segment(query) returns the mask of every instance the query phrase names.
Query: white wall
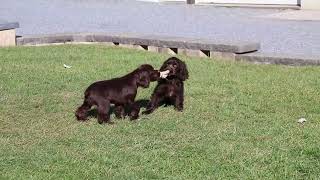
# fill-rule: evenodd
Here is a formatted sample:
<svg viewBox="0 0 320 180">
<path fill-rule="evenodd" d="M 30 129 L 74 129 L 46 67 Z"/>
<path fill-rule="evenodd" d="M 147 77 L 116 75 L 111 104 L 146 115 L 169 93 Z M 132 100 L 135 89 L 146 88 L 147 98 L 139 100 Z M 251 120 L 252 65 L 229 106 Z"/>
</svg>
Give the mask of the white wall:
<svg viewBox="0 0 320 180">
<path fill-rule="evenodd" d="M 291 5 L 296 5 L 298 0 L 196 0 L 196 3 L 230 3 L 247 4 L 274 4 Z"/>
<path fill-rule="evenodd" d="M 303 9 L 307 9 L 320 10 L 320 0 L 301 0 L 301 8 Z"/>
<path fill-rule="evenodd" d="M 186 2 L 186 0 L 137 0 L 139 1 L 152 2 Z"/>
</svg>

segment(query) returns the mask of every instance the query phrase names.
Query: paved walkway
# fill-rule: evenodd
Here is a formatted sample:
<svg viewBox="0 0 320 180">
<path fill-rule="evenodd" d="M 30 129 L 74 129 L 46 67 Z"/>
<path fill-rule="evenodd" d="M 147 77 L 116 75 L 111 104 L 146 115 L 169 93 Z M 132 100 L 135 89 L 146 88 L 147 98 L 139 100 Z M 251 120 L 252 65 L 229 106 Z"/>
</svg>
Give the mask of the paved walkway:
<svg viewBox="0 0 320 180">
<path fill-rule="evenodd" d="M 22 0 L 1 0 L 0 13 L 0 19 L 4 19 L 7 21 L 17 21 L 21 24 L 18 30 L 18 35 L 80 32 L 126 32 L 174 36 L 207 38 L 219 40 L 230 40 L 257 41 L 261 42 L 262 48 L 258 53 L 267 54 L 276 54 L 295 56 L 320 57 L 320 22 L 316 18 L 306 21 L 303 19 L 278 18 L 281 17 L 286 17 L 286 15 L 274 15 L 279 13 L 282 14 L 295 13 L 294 10 L 230 8 L 181 4 L 164 4 L 141 2 L 130 0 Z"/>
</svg>

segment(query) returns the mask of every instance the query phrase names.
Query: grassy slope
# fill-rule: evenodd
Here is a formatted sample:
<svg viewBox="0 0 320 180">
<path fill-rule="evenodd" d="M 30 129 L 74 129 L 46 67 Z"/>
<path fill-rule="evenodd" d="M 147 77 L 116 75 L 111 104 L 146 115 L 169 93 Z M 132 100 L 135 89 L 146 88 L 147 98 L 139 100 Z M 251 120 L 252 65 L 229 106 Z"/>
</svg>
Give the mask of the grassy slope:
<svg viewBox="0 0 320 180">
<path fill-rule="evenodd" d="M 274 178 L 278 179 L 291 178 L 319 178 L 320 170 L 320 105 L 320 67 L 289 67 L 214 61 L 206 59 L 180 57 L 186 61 L 190 72 L 190 78 L 186 83 L 185 112 L 175 112 L 172 107 L 159 109 L 151 116 L 143 116 L 137 123 L 127 120 L 113 120 L 117 123 L 112 126 L 98 124 L 95 118 L 85 123 L 76 122 L 73 111 L 81 104 L 83 91 L 93 81 L 120 76 L 136 68 L 139 64 L 146 63 L 159 67 L 168 56 L 132 50 L 99 46 L 53 46 L 51 47 L 25 47 L 0 49 L 0 177 L 18 179 L 25 178 L 44 179 L 51 178 L 78 179 L 89 178 L 140 179 L 162 178 L 181 179 L 234 178 L 241 179 Z M 148 89 L 140 89 L 138 99 L 148 99 L 154 87 L 155 83 Z M 307 117 L 307 122 L 303 127 L 296 122 L 299 117 Z M 63 69 L 63 63 L 74 66 L 70 69 Z"/>
</svg>

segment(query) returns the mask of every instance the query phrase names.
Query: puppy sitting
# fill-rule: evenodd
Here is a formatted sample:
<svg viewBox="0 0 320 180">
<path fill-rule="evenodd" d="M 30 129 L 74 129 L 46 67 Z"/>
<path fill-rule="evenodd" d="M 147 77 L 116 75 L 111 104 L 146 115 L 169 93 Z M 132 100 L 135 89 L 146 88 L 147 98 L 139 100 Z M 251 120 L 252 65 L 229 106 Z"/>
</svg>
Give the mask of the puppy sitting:
<svg viewBox="0 0 320 180">
<path fill-rule="evenodd" d="M 160 69 L 161 72 L 168 72 L 166 79 L 159 79 L 156 87 L 155 88 L 150 101 L 145 111 L 142 112 L 142 114 L 149 114 L 153 112 L 157 108 L 163 104 L 170 105 L 174 105 L 174 108 L 178 111 L 183 111 L 184 99 L 184 82 L 189 78 L 189 74 L 186 63 L 175 57 L 171 57 L 164 62 Z"/>
<path fill-rule="evenodd" d="M 145 88 L 149 87 L 150 82 L 159 80 L 160 76 L 160 72 L 156 70 L 150 65 L 144 64 L 132 72 L 122 77 L 109 80 L 95 82 L 89 86 L 86 90 L 84 94 L 85 96 L 83 104 L 78 108 L 75 114 L 78 120 L 82 120 L 83 121 L 87 119 L 87 113 L 89 109 L 96 104 L 98 113 L 98 121 L 101 125 L 103 122 L 111 124 L 109 111 L 110 109 L 110 104 L 114 104 L 116 117 L 121 118 L 125 117 L 125 107 L 129 109 L 129 115 L 131 120 L 137 119 L 140 109 L 139 105 L 134 103 L 137 92 L 138 87 L 142 87 Z"/>
</svg>

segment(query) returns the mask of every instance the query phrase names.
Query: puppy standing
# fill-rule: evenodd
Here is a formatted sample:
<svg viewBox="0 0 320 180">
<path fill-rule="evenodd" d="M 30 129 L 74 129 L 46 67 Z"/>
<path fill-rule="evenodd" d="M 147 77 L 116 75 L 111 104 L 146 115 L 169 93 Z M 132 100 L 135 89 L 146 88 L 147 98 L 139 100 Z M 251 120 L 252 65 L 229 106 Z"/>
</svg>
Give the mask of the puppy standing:
<svg viewBox="0 0 320 180">
<path fill-rule="evenodd" d="M 171 57 L 165 61 L 160 69 L 160 71 L 169 71 L 169 74 L 168 74 L 166 79 L 159 79 L 156 87 L 151 97 L 151 99 L 146 109 L 143 113 L 144 114 L 149 114 L 153 112 L 156 108 L 163 104 L 169 105 L 173 104 L 176 110 L 181 111 L 183 110 L 184 98 L 184 82 L 187 78 L 188 80 L 189 75 L 186 64 L 182 61 L 179 59 L 175 57 Z"/>
<path fill-rule="evenodd" d="M 87 88 L 84 94 L 85 96 L 83 104 L 78 108 L 75 114 L 78 120 L 86 120 L 88 110 L 90 110 L 92 106 L 96 105 L 98 113 L 98 121 L 101 125 L 104 122 L 111 124 L 109 111 L 110 109 L 110 104 L 115 104 L 115 113 L 118 118 L 121 118 L 125 116 L 125 107 L 128 107 L 130 111 L 129 114 L 131 120 L 137 119 L 140 109 L 139 105 L 134 103 L 134 100 L 136 96 L 138 87 L 148 88 L 151 81 L 157 81 L 160 76 L 160 72 L 154 69 L 151 65 L 146 64 L 141 66 L 132 72 L 122 77 L 109 80 L 99 81 L 92 84 Z"/>
</svg>

